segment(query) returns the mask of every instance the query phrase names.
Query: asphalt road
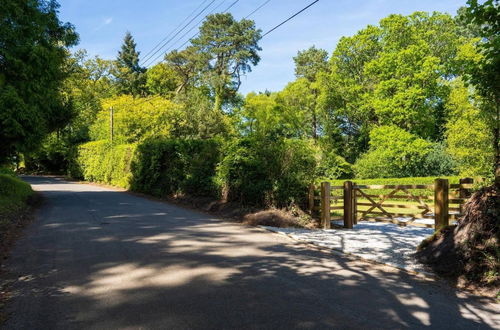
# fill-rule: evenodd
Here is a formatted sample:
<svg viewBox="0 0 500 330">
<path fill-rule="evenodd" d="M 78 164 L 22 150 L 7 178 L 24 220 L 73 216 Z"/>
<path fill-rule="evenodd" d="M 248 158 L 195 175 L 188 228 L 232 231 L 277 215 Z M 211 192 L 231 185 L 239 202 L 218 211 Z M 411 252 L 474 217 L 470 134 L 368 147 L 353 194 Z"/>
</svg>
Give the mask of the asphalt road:
<svg viewBox="0 0 500 330">
<path fill-rule="evenodd" d="M 284 237 L 261 230 L 219 220 L 205 214 L 103 187 L 67 182 L 58 178 L 26 177 L 33 187 L 44 194 L 47 200 L 24 236 L 16 245 L 6 265 L 8 276 L 15 281 L 12 287 L 12 299 L 6 308 L 10 316 L 4 325 L 5 329 L 317 329 L 395 329 L 404 328 L 475 329 L 500 328 L 499 305 L 486 298 L 479 298 L 456 292 L 444 284 L 420 279 L 391 268 L 353 260 L 298 244 Z"/>
</svg>

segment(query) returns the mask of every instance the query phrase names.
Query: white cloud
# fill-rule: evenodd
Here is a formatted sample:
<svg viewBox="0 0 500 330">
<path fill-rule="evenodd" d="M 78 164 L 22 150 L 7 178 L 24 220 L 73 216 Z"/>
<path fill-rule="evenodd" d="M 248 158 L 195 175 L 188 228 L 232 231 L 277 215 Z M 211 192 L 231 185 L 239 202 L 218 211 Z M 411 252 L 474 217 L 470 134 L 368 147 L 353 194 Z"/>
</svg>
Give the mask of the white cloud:
<svg viewBox="0 0 500 330">
<path fill-rule="evenodd" d="M 106 26 L 112 23 L 113 21 L 113 17 L 106 17 L 108 18 L 104 18 L 98 26 L 94 28 L 92 32 L 96 32 L 100 30 Z"/>
</svg>

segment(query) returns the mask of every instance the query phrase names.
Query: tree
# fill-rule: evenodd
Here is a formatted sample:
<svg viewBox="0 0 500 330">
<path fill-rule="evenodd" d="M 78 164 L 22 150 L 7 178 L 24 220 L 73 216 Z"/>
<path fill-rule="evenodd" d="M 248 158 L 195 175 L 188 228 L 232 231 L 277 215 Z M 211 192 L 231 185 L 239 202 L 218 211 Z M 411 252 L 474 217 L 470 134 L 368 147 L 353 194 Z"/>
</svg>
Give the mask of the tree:
<svg viewBox="0 0 500 330">
<path fill-rule="evenodd" d="M 444 106 L 449 94 L 449 81 L 455 78 L 460 72 L 456 64 L 458 48 L 468 41 L 469 36 L 463 36 L 455 20 L 448 14 L 416 12 L 408 16 L 398 15 L 391 15 L 381 20 L 378 26 L 369 26 L 352 37 L 342 37 L 330 59 L 330 73 L 320 75 L 322 92 L 320 98 L 321 106 L 328 118 L 325 133 L 343 142 L 340 149 L 349 152 L 345 157 L 352 161 L 352 155 L 358 155 L 366 149 L 369 131 L 374 127 L 384 125 L 395 125 L 425 139 L 437 140 L 441 138 L 448 115 Z"/>
<path fill-rule="evenodd" d="M 166 63 L 161 62 L 148 69 L 147 73 L 146 86 L 150 94 L 161 95 L 165 97 L 171 97 L 172 95 L 180 84 L 180 79 L 177 73 L 173 67 Z"/>
<path fill-rule="evenodd" d="M 190 46 L 181 51 L 175 50 L 165 55 L 165 61 L 176 73 L 180 80 L 176 89 L 176 94 L 178 94 L 182 91 L 186 91 L 190 84 L 194 85 L 202 70 L 210 59 L 207 54 L 199 52 L 198 47 Z"/>
<path fill-rule="evenodd" d="M 140 52 L 136 51 L 136 44 L 130 32 L 127 32 L 117 58 L 117 71 L 116 75 L 119 88 L 121 93 L 130 94 L 136 96 L 144 94 L 145 76 L 146 69 L 140 66 L 139 59 Z"/>
<path fill-rule="evenodd" d="M 67 75 L 67 69 L 66 62 L 69 55 L 67 48 L 77 43 L 78 37 L 71 24 L 60 22 L 57 15 L 59 4 L 55 1 L 32 0 L 30 1 L 14 0 L 1 1 L 0 8 L 0 107 L 0 128 L 0 163 L 8 161 L 9 157 L 21 152 L 26 152 L 36 149 L 47 134 L 66 125 L 73 115 L 71 101 L 65 98 L 60 92 L 63 80 Z"/>
<path fill-rule="evenodd" d="M 328 63 L 328 53 L 326 50 L 315 48 L 317 47 L 313 46 L 306 50 L 299 51 L 297 55 L 293 58 L 295 63 L 295 74 L 297 78 L 305 78 L 311 82 L 316 81 L 317 74 L 321 72 L 326 72 L 329 70 Z"/>
<path fill-rule="evenodd" d="M 190 123 L 187 119 L 185 113 L 180 105 L 168 100 L 160 98 L 152 98 L 147 101 L 128 95 L 122 95 L 102 100 L 103 105 L 102 109 L 98 112 L 96 120 L 90 128 L 90 134 L 93 140 L 100 140 L 109 139 L 110 135 L 109 114 L 109 108 L 113 106 L 114 114 L 114 137 L 113 141 L 118 144 L 123 143 L 133 143 L 142 141 L 148 137 L 156 136 L 173 137 L 186 136 L 189 131 Z"/>
<path fill-rule="evenodd" d="M 96 118 L 97 113 L 101 108 L 101 99 L 110 97 L 116 94 L 114 79 L 112 73 L 114 69 L 113 61 L 101 59 L 100 57 L 89 58 L 85 50 L 79 50 L 68 60 L 70 69 L 68 77 L 65 79 L 63 91 L 72 101 L 75 112 L 75 116 L 62 133 L 67 140 L 69 145 L 85 142 L 89 141 L 89 128 Z"/>
<path fill-rule="evenodd" d="M 482 96 L 490 101 L 490 105 L 482 108 L 485 114 L 489 117 L 493 134 L 492 144 L 495 150 L 495 172 L 497 177 L 500 177 L 500 72 L 500 8 L 498 0 L 487 0 L 480 4 L 475 0 L 468 0 L 465 12 L 463 12 L 462 21 L 472 26 L 478 37 L 481 38 L 478 46 L 481 56 L 465 62 L 465 79 L 474 85 Z"/>
<path fill-rule="evenodd" d="M 277 102 L 281 107 L 283 114 L 291 129 L 293 129 L 292 136 L 312 138 L 316 140 L 318 136 L 318 122 L 316 105 L 317 105 L 316 99 L 318 92 L 314 83 L 305 78 L 300 78 L 295 81 L 288 84 L 278 95 Z"/>
<path fill-rule="evenodd" d="M 253 21 L 244 19 L 237 22 L 229 12 L 224 14 L 216 14 L 207 16 L 206 20 L 200 28 L 200 33 L 198 37 L 192 40 L 193 50 L 201 57 L 206 59 L 203 69 L 203 75 L 208 84 L 211 88 L 215 100 L 214 109 L 221 111 L 224 103 L 233 98 L 240 87 L 241 81 L 241 76 L 251 71 L 251 65 L 257 65 L 260 59 L 258 53 L 261 49 L 258 45 L 261 35 L 260 30 L 256 29 Z"/>
<path fill-rule="evenodd" d="M 463 81 L 459 79 L 454 81 L 452 90 L 446 106 L 450 114 L 450 118 L 446 125 L 447 131 L 445 132 L 447 148 L 449 152 L 457 162 L 459 173 L 465 177 L 486 177 L 491 175 L 491 166 L 494 160 L 494 149 L 491 143 L 493 136 L 489 119 L 485 112 L 481 108 L 484 104 L 483 97 L 474 93 L 471 89 L 464 86 Z"/>
</svg>

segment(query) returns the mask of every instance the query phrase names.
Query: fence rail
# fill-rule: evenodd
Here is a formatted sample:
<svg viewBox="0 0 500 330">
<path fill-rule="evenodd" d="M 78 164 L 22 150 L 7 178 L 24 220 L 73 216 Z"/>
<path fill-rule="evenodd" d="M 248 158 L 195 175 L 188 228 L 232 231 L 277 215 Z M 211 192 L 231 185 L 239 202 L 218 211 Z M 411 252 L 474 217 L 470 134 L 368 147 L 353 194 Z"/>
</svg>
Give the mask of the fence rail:
<svg viewBox="0 0 500 330">
<path fill-rule="evenodd" d="M 342 220 L 344 228 L 351 228 L 360 221 L 371 221 L 395 223 L 404 226 L 410 225 L 417 226 L 431 227 L 437 230 L 450 224 L 450 220 L 457 220 L 462 216 L 464 204 L 470 196 L 474 181 L 470 178 L 460 179 L 459 184 L 449 184 L 448 179 L 436 179 L 434 184 L 422 185 L 418 184 L 386 185 L 357 185 L 353 182 L 347 180 L 343 186 L 333 186 L 328 182 L 321 182 L 319 197 L 315 185 L 309 186 L 309 210 L 311 214 L 319 211 L 320 220 L 322 228 L 331 228 L 331 221 Z M 376 194 L 376 190 L 383 190 L 380 194 Z M 430 190 L 434 192 L 430 196 Z"/>
</svg>

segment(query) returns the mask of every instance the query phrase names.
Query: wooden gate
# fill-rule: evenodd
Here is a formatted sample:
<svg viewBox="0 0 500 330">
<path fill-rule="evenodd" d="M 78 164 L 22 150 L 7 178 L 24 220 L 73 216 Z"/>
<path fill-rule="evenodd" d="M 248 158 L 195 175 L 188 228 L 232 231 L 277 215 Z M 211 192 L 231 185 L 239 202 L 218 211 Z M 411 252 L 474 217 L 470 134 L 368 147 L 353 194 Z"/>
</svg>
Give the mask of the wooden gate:
<svg viewBox="0 0 500 330">
<path fill-rule="evenodd" d="M 310 185 L 309 200 L 310 212 L 320 211 L 321 228 L 330 228 L 332 221 L 338 224 L 340 219 L 345 228 L 351 228 L 359 221 L 366 221 L 389 222 L 404 226 L 410 225 L 428 227 L 438 229 L 449 224 L 451 220 L 457 220 L 462 214 L 462 206 L 467 200 L 470 195 L 470 190 L 473 186 L 473 179 L 460 179 L 460 184 L 449 184 L 447 179 L 436 179 L 434 184 L 424 185 L 358 185 L 350 181 L 346 181 L 343 186 L 332 186 L 327 182 L 321 183 L 321 195 L 316 197 L 314 186 Z M 319 205 L 315 204 L 319 200 Z"/>
</svg>

